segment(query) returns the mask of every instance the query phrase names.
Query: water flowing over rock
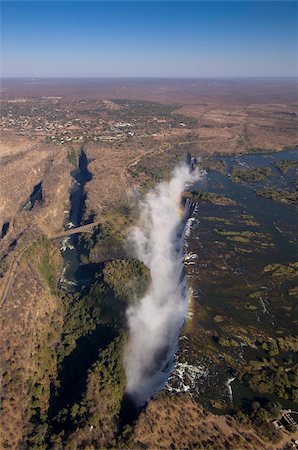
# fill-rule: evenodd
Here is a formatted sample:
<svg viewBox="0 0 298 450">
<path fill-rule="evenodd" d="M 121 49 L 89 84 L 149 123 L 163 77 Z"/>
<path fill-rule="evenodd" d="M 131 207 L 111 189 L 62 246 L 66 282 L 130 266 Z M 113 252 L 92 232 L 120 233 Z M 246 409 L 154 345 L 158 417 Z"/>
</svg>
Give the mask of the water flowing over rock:
<svg viewBox="0 0 298 450">
<path fill-rule="evenodd" d="M 185 164 L 176 168 L 170 181 L 159 184 L 156 188 L 148 193 L 141 207 L 140 225 L 133 230 L 131 239 L 136 251 L 137 257 L 141 260 L 150 268 L 152 281 L 149 291 L 136 306 L 130 307 L 127 312 L 130 331 L 130 337 L 125 357 L 125 364 L 127 384 L 126 389 L 129 396 L 133 399 L 137 406 L 144 404 L 153 394 L 165 384 L 173 365 L 173 359 L 177 346 L 177 339 L 187 311 L 188 299 L 186 282 L 183 269 L 183 253 L 184 229 L 192 209 L 188 202 L 181 211 L 181 194 L 187 185 L 196 181 L 200 176 L 198 172 L 189 170 L 189 166 Z"/>
</svg>

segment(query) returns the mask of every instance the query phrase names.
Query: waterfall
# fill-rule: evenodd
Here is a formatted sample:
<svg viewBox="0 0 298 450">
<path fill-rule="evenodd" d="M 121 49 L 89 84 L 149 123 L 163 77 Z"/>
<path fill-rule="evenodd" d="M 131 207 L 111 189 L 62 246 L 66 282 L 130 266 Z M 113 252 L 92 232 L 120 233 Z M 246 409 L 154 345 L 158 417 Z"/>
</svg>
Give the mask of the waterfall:
<svg viewBox="0 0 298 450">
<path fill-rule="evenodd" d="M 231 384 L 235 379 L 235 377 L 230 377 L 226 382 L 227 392 L 228 390 L 228 395 L 231 406 L 233 406 L 234 402 L 233 396 L 233 392 Z"/>
<path fill-rule="evenodd" d="M 198 179 L 200 175 L 197 171 L 191 171 L 188 165 L 184 164 L 174 170 L 171 180 L 160 184 L 153 190 L 149 192 L 141 206 L 141 215 L 139 225 L 132 231 L 131 240 L 136 252 L 136 256 L 146 264 L 150 269 L 152 281 L 149 291 L 136 305 L 129 308 L 127 312 L 130 335 L 125 357 L 126 383 L 126 392 L 133 400 L 137 406 L 141 406 L 158 390 L 164 386 L 173 367 L 173 357 L 177 349 L 179 333 L 187 312 L 188 301 L 186 277 L 184 275 L 183 259 L 184 243 L 184 231 L 185 225 L 193 209 L 194 205 L 187 199 L 183 211 L 181 211 L 181 194 L 188 183 L 192 183 Z"/>
<path fill-rule="evenodd" d="M 186 198 L 185 201 L 184 212 L 184 216 L 186 220 L 191 217 L 192 214 L 196 206 L 196 203 L 191 201 L 189 198 Z"/>
</svg>

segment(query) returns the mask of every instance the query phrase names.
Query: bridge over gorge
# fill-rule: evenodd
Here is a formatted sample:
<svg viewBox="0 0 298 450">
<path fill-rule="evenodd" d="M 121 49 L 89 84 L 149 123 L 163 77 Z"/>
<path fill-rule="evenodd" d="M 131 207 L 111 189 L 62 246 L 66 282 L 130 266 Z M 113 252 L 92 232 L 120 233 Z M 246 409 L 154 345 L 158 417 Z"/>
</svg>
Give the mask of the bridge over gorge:
<svg viewBox="0 0 298 450">
<path fill-rule="evenodd" d="M 99 222 L 91 222 L 93 223 L 86 224 L 78 227 L 74 227 L 51 236 L 49 236 L 50 239 L 54 241 L 74 234 L 83 233 L 92 233 L 95 227 L 99 225 L 101 223 Z"/>
</svg>

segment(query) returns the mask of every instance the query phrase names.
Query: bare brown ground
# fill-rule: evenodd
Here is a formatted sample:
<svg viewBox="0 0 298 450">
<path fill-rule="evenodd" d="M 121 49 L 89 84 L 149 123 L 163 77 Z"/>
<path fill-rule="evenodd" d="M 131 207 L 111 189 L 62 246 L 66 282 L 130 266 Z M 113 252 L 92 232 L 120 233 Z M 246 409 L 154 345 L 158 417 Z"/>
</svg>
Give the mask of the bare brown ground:
<svg viewBox="0 0 298 450">
<path fill-rule="evenodd" d="M 280 441 L 274 444 L 265 440 L 256 430 L 249 427 L 244 427 L 237 422 L 231 417 L 226 415 L 220 416 L 204 412 L 201 406 L 195 402 L 187 395 L 169 396 L 162 395 L 149 403 L 146 409 L 139 417 L 134 432 L 133 441 L 135 450 L 142 449 L 155 450 L 180 449 L 191 449 L 202 450 L 209 449 L 224 450 L 228 449 L 239 450 L 256 450 L 283 449 L 286 443 L 290 441 L 292 436 L 288 434 L 284 433 Z"/>
<path fill-rule="evenodd" d="M 175 157 L 183 159 L 187 151 L 197 156 L 217 154 L 229 154 L 253 151 L 257 149 L 267 151 L 281 150 L 285 147 L 294 147 L 298 145 L 298 121 L 295 115 L 287 119 L 274 115 L 269 107 L 267 123 L 264 125 L 263 111 L 258 118 L 256 111 L 252 117 L 242 110 L 238 120 L 237 109 L 230 109 L 228 115 L 226 110 L 215 109 L 206 111 L 206 116 L 200 118 L 197 129 L 172 129 L 150 137 L 136 139 L 132 141 L 111 145 L 90 143 L 86 145 L 85 149 L 87 156 L 90 161 L 89 169 L 94 179 L 86 185 L 87 199 L 87 212 L 96 214 L 98 220 L 105 211 L 117 207 L 125 201 L 125 195 L 130 192 L 134 184 L 128 173 L 128 168 L 146 158 L 151 160 L 154 166 L 154 160 L 159 159 L 159 167 L 163 160 L 165 165 Z M 184 107 L 177 112 L 196 116 L 197 112 L 196 107 Z M 272 115 L 270 119 L 270 110 Z"/>
<path fill-rule="evenodd" d="M 20 137 L 13 133 L 6 132 L 1 135 L 0 144 L 0 160 L 1 164 L 0 179 L 0 228 L 5 221 L 11 222 L 20 214 L 23 207 L 27 202 L 32 192 L 35 185 L 42 181 L 42 186 L 44 201 L 42 210 L 36 210 L 35 219 L 45 232 L 52 232 L 59 231 L 63 224 L 64 219 L 63 210 L 68 206 L 69 198 L 69 190 L 71 182 L 70 171 L 70 167 L 66 160 L 66 150 L 65 148 L 43 143 L 38 139 L 33 137 L 31 142 L 28 138 Z"/>
<path fill-rule="evenodd" d="M 62 96 L 68 98 L 105 99 L 126 99 L 145 100 L 169 103 L 178 103 L 183 105 L 198 104 L 205 106 L 209 103 L 247 105 L 255 103 L 261 104 L 278 103 L 297 104 L 297 79 L 217 79 L 176 80 L 172 79 L 112 79 L 108 80 L 102 79 L 64 79 L 56 80 L 52 79 L 32 80 L 20 80 L 2 80 L 1 93 L 2 98 L 52 96 Z"/>
<path fill-rule="evenodd" d="M 37 273 L 33 266 L 23 258 L 18 265 L 16 277 L 9 295 L 1 309 L 0 320 L 0 355 L 2 403 L 0 415 L 0 433 L 1 437 L 0 444 L 1 448 L 15 449 L 24 448 L 24 437 L 29 422 L 25 412 L 30 398 L 28 381 L 29 379 L 44 383 L 51 374 L 51 368 L 48 364 L 47 372 L 43 372 L 35 355 L 38 345 L 42 345 L 43 336 L 50 332 L 54 321 L 57 325 L 60 319 L 59 308 L 60 300 L 51 294 L 43 279 Z M 48 378 L 48 386 L 50 381 Z"/>
<path fill-rule="evenodd" d="M 171 129 L 159 134 L 117 144 L 87 143 L 85 149 L 93 178 L 86 186 L 86 216 L 94 212 L 99 220 L 105 213 L 118 208 L 134 186 L 127 168 L 147 158 L 160 164 L 189 151 L 198 155 L 205 154 L 242 152 L 254 149 L 276 150 L 298 144 L 297 124 L 298 104 L 296 82 L 252 82 L 195 81 L 179 82 L 173 80 L 169 82 L 164 81 L 111 83 L 101 84 L 94 82 L 65 81 L 57 84 L 45 81 L 37 83 L 25 82 L 4 82 L 3 87 L 3 97 L 21 96 L 60 95 L 93 98 L 127 98 L 144 99 L 177 104 L 177 112 L 197 118 L 199 123 L 196 129 Z M 0 272 L 6 271 L 24 245 L 42 231 L 49 235 L 62 229 L 64 217 L 63 210 L 68 207 L 71 167 L 66 161 L 67 147 L 44 144 L 38 137 L 26 138 L 8 132 L 2 133 L 0 145 L 0 230 L 4 222 L 8 221 L 14 225 L 5 238 L 1 239 L 0 258 L 1 263 Z M 11 448 L 19 448 L 26 422 L 24 414 L 28 398 L 25 384 L 28 377 L 33 375 L 37 379 L 42 376 L 32 361 L 37 340 L 41 337 L 55 314 L 58 303 L 32 268 L 22 259 L 15 282 L 1 312 L 0 335 L 0 348 L 4 372 L 9 368 L 13 369 L 15 378 L 3 400 L 5 412 L 1 424 L 2 439 L 7 439 Z M 204 416 L 200 407 L 188 398 L 164 399 L 151 402 L 138 421 L 134 437 L 135 448 L 168 449 L 173 444 L 177 449 L 204 448 L 210 444 L 212 448 L 259 449 L 280 448 L 270 446 L 251 430 L 242 428 L 228 417 L 208 415 Z M 29 212 L 21 211 L 35 185 L 41 180 L 43 184 L 44 205 Z M 16 248 L 10 246 L 17 239 Z"/>
<path fill-rule="evenodd" d="M 86 205 L 87 215 L 95 212 L 97 219 L 102 218 L 105 213 L 118 208 L 125 203 L 127 197 L 131 192 L 133 185 L 128 175 L 127 170 L 130 165 L 138 163 L 143 158 L 149 156 L 153 157 L 156 153 L 158 154 L 169 151 L 169 144 L 166 142 L 156 144 L 148 139 L 140 140 L 133 143 L 126 143 L 110 146 L 102 144 L 89 143 L 85 147 L 85 151 L 89 161 L 88 169 L 92 175 L 92 180 L 85 185 L 87 196 Z"/>
<path fill-rule="evenodd" d="M 98 96 L 110 94 L 111 98 L 139 98 L 165 102 L 176 102 L 182 105 L 174 112 L 196 118 L 198 122 L 196 129 L 169 129 L 145 138 L 134 139 L 132 142 L 109 146 L 88 144 L 87 155 L 91 159 L 90 170 L 93 174 L 93 179 L 87 186 L 87 209 L 98 213 L 106 210 L 110 206 L 114 207 L 123 201 L 125 188 L 131 187 L 133 180 L 126 176 L 126 182 L 122 175 L 127 173 L 127 167 L 152 153 L 152 159 L 160 153 L 165 162 L 171 159 L 174 146 L 176 157 L 180 149 L 181 158 L 188 151 L 197 155 L 238 153 L 259 150 L 271 151 L 298 146 L 298 99 L 295 81 L 281 82 L 247 82 L 243 81 L 227 82 L 219 81 L 173 82 L 165 82 L 127 84 L 122 85 L 118 82 L 98 84 Z M 64 88 L 69 92 L 76 83 Z M 81 84 L 82 93 L 86 92 Z"/>
<path fill-rule="evenodd" d="M 210 105 L 206 106 L 196 105 L 189 105 L 181 108 L 176 112 L 198 119 L 197 139 L 201 146 L 202 150 L 210 153 L 219 152 L 224 153 L 252 151 L 257 149 L 264 150 L 278 150 L 285 147 L 298 146 L 298 121 L 297 114 L 298 110 L 297 106 L 284 104 L 266 104 L 258 103 L 240 107 L 233 105 Z"/>
<path fill-rule="evenodd" d="M 108 209 L 119 206 L 132 186 L 132 182 L 127 173 L 128 166 L 149 154 L 156 155 L 161 152 L 165 162 L 171 158 L 172 150 L 176 145 L 175 156 L 180 148 L 181 158 L 187 150 L 197 155 L 221 153 L 236 153 L 257 150 L 279 150 L 285 147 L 293 147 L 298 145 L 298 99 L 296 80 L 113 80 L 5 80 L 2 84 L 2 97 L 12 99 L 22 96 L 26 99 L 41 96 L 62 96 L 62 101 L 68 101 L 74 98 L 85 98 L 83 108 L 95 108 L 97 99 L 103 99 L 107 107 L 112 111 L 119 109 L 119 105 L 109 100 L 117 98 L 138 99 L 177 104 L 176 113 L 196 118 L 198 122 L 196 129 L 165 129 L 161 132 L 143 137 L 136 137 L 130 141 L 116 144 L 100 144 L 90 143 L 86 145 L 87 155 L 90 161 L 89 168 L 93 175 L 92 181 L 86 185 L 87 199 L 86 216 L 93 212 L 99 214 Z M 46 233 L 60 232 L 63 222 L 63 210 L 68 201 L 68 191 L 70 184 L 69 167 L 65 160 L 67 151 L 66 146 L 56 146 L 42 143 L 41 137 L 33 136 L 29 139 L 5 131 L 0 138 L 0 159 L 3 169 L 0 175 L 0 210 L 1 222 L 11 221 L 28 198 L 35 184 L 42 180 L 45 199 L 44 208 L 36 214 L 36 220 Z"/>
</svg>

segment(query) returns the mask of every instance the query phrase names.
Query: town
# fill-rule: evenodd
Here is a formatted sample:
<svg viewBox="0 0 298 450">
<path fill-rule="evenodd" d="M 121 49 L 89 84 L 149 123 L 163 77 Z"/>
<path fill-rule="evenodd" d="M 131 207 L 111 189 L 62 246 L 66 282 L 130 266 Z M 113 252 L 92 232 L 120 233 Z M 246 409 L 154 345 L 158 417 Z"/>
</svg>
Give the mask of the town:
<svg viewBox="0 0 298 450">
<path fill-rule="evenodd" d="M 17 131 L 18 135 L 44 137 L 46 142 L 54 142 L 62 145 L 66 143 L 96 141 L 102 142 L 125 141 L 137 137 L 144 137 L 153 136 L 160 132 L 167 131 L 173 128 L 194 128 L 198 122 L 194 119 L 186 117 L 173 113 L 175 106 L 167 106 L 149 102 L 121 100 L 116 101 L 104 100 L 85 100 L 75 99 L 68 101 L 58 96 L 51 96 L 39 98 L 25 98 L 3 99 L 1 103 L 1 112 L 0 131 Z"/>
</svg>

